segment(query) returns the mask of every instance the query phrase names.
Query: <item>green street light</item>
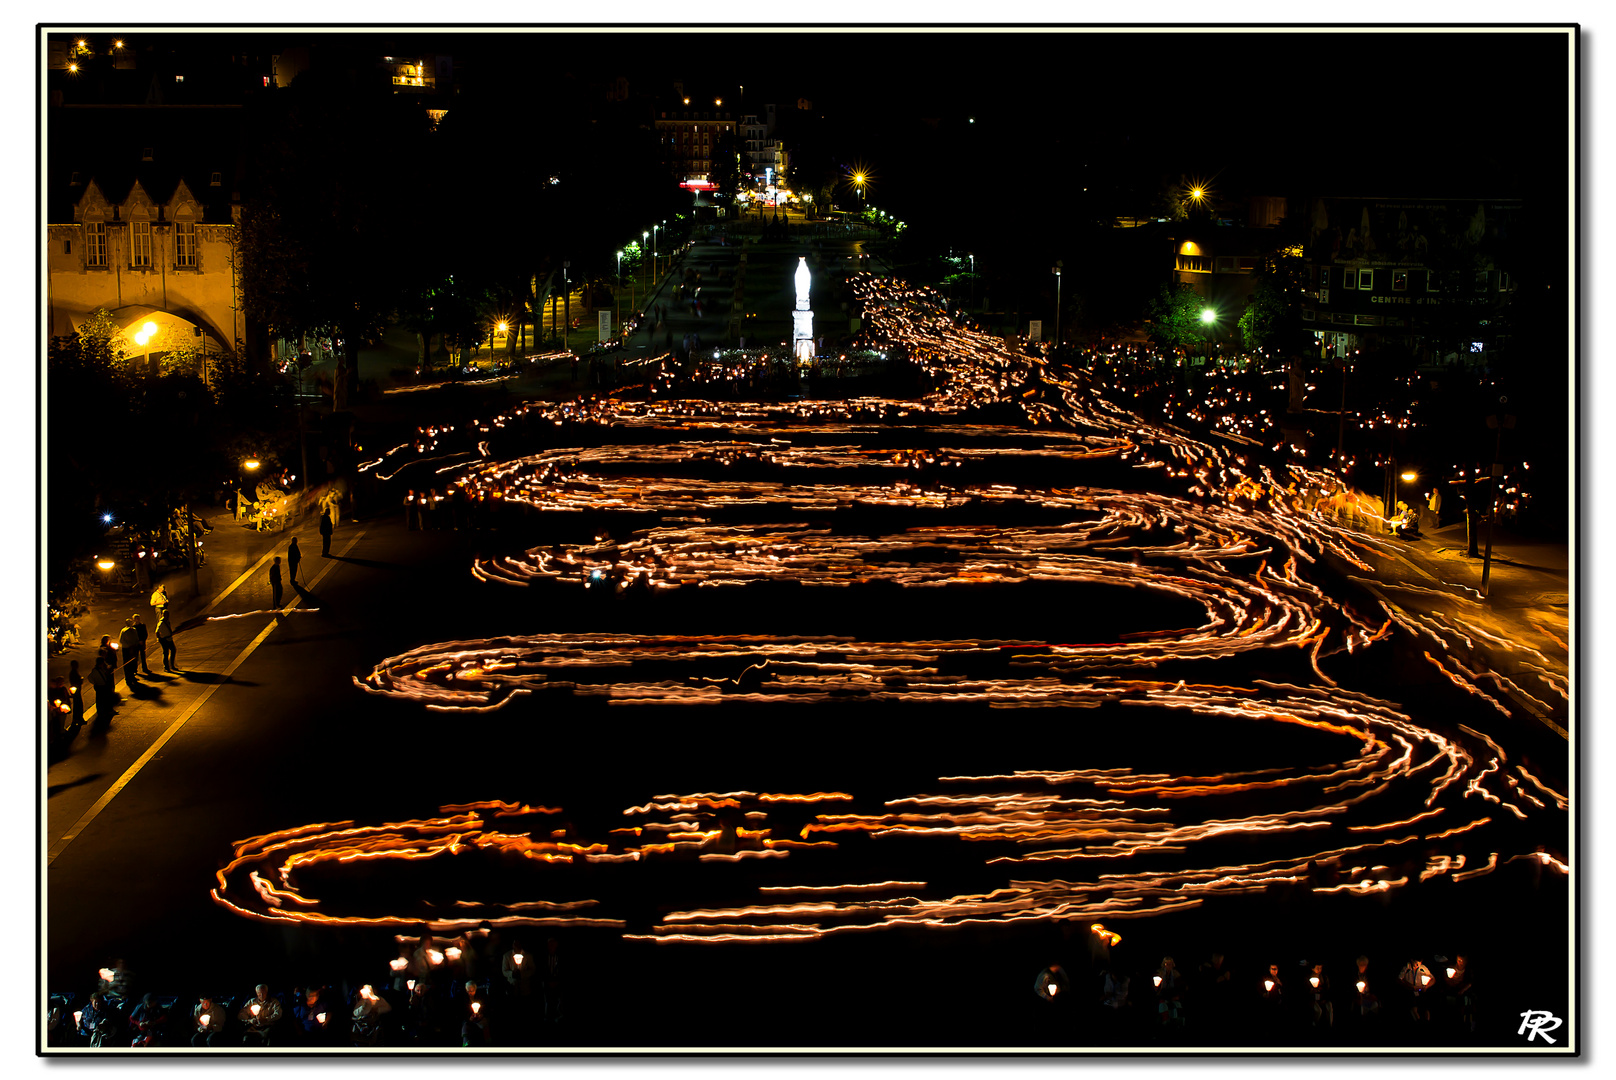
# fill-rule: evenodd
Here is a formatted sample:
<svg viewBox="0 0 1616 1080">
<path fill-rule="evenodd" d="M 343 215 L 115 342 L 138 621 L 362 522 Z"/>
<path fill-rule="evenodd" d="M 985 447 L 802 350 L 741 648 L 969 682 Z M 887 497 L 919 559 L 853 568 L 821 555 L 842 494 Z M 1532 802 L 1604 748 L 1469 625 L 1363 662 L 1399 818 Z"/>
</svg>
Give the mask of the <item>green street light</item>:
<svg viewBox="0 0 1616 1080">
<path fill-rule="evenodd" d="M 1213 308 L 1203 308 L 1201 315 L 1201 321 L 1209 325 L 1215 322 L 1217 318 L 1217 314 Z"/>
</svg>

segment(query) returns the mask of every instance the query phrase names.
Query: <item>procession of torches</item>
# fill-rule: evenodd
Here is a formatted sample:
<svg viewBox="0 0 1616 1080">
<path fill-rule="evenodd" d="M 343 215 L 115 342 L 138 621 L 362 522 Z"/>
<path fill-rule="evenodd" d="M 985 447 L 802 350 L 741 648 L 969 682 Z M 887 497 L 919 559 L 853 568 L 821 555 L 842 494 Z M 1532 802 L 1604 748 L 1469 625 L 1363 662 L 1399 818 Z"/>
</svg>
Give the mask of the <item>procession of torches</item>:
<svg viewBox="0 0 1616 1080">
<path fill-rule="evenodd" d="M 1083 378 L 962 322 L 931 291 L 861 275 L 851 281 L 869 326 L 859 343 L 917 364 L 930 389 L 919 397 L 756 402 L 604 397 L 528 404 L 460 428 L 426 428 L 362 468 L 442 477 L 473 505 L 509 513 L 618 515 L 633 526 L 623 538 L 536 546 L 474 561 L 478 583 L 657 592 L 789 583 L 825 589 L 1020 587 L 1035 604 L 1051 584 L 1129 588 L 1200 618 L 1108 640 L 862 640 L 843 635 L 536 633 L 431 643 L 383 660 L 353 684 L 361 691 L 440 714 L 500 713 L 514 722 L 565 701 L 619 709 L 649 737 L 676 735 L 733 710 L 765 710 L 807 730 L 835 728 L 825 707 L 876 706 L 900 729 L 945 708 L 1019 709 L 1015 723 L 1049 728 L 1053 768 L 938 776 L 921 790 L 666 793 L 622 808 L 623 825 L 586 835 L 555 807 L 490 801 L 439 807 L 439 816 L 395 822 L 338 821 L 299 826 L 240 841 L 212 891 L 216 903 L 262 921 L 467 931 L 480 925 L 594 927 L 653 942 L 774 942 L 904 927 L 1150 917 L 1278 887 L 1323 894 L 1376 895 L 1443 877 L 1465 882 L 1522 859 L 1567 874 L 1564 856 L 1524 846 L 1520 821 L 1560 836 L 1569 800 L 1474 726 L 1421 722 L 1396 703 L 1340 686 L 1334 658 L 1378 647 L 1396 633 L 1485 715 L 1525 698 L 1552 714 L 1569 700 L 1564 651 L 1507 639 L 1481 626 L 1474 589 L 1380 582 L 1371 573 L 1399 544 L 1350 523 L 1368 512 L 1332 473 L 1272 456 L 1274 428 L 1201 413 L 1214 441 L 1142 419 Z M 1242 743 L 1302 728 L 1338 749 L 1323 762 L 1182 772 L 1083 765 L 1084 732 L 1163 717 L 1191 718 L 1239 760 Z M 508 895 L 380 914 L 347 913 L 319 895 L 319 884 L 346 864 L 401 861 L 438 876 L 490 858 L 504 859 Z M 756 877 L 754 903 L 705 904 L 697 893 L 670 912 L 635 903 L 637 875 L 660 863 L 738 864 Z M 1299 681 L 1253 678 L 1243 687 L 1177 673 L 1258 653 Z M 943 855 L 975 864 L 982 888 L 960 894 L 931 886 L 923 866 Z M 852 880 L 845 855 L 852 844 L 882 848 L 882 880 Z M 1316 572 L 1329 561 L 1363 587 L 1357 599 L 1327 594 Z M 1510 676 L 1475 661 L 1478 643 L 1517 659 Z M 1390 593 L 1428 588 L 1442 603 L 1411 612 Z M 502 457 L 530 432 L 570 444 Z M 587 865 L 602 896 L 582 896 L 575 872 Z M 1261 836 L 1262 856 L 1227 841 Z M 1168 665 L 1174 678 L 1142 679 L 1140 670 Z"/>
</svg>

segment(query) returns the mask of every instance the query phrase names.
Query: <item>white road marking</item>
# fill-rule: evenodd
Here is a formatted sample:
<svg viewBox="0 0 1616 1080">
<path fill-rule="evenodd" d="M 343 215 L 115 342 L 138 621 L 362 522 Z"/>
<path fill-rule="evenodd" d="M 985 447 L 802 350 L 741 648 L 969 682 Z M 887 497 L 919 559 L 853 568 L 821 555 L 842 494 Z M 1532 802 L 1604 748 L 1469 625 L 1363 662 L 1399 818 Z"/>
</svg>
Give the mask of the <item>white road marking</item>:
<svg viewBox="0 0 1616 1080">
<path fill-rule="evenodd" d="M 46 860 L 48 866 L 80 835 L 138 773 L 211 697 L 216 690 L 227 684 L 231 675 L 279 625 L 277 618 L 273 620 L 240 652 L 223 672 L 219 680 L 207 686 L 203 693 L 179 718 L 174 721 L 65 834 L 51 845 Z M 327 564 L 307 587 L 310 591 L 338 564 L 334 561 Z M 353 536 L 336 558 L 344 557 L 365 533 L 361 530 Z M 288 611 L 300 602 L 301 596 L 294 591 L 293 598 L 278 611 Z"/>
</svg>

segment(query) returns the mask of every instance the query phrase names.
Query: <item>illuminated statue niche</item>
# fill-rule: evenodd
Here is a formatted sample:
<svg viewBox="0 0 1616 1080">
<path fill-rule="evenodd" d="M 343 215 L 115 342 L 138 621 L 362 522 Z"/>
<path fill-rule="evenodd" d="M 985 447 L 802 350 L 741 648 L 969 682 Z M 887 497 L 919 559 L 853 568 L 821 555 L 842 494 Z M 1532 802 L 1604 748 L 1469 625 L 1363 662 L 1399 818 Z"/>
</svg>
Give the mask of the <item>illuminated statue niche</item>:
<svg viewBox="0 0 1616 1080">
<path fill-rule="evenodd" d="M 795 273 L 796 303 L 793 315 L 793 355 L 800 362 L 807 363 L 813 361 L 815 354 L 813 335 L 813 314 L 809 306 L 810 272 L 806 264 L 806 257 L 799 257 L 799 265 Z"/>
</svg>

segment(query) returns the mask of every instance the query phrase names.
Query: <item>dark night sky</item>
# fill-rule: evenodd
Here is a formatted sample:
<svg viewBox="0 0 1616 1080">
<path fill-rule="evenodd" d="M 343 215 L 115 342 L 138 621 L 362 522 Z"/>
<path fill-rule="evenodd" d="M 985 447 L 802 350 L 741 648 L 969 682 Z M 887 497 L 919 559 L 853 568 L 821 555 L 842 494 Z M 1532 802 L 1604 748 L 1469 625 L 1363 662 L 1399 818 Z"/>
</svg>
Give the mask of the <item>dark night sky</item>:
<svg viewBox="0 0 1616 1080">
<path fill-rule="evenodd" d="M 1564 191 L 1568 111 L 1566 38 L 1558 33 L 1443 31 L 1274 31 L 1220 28 L 1157 32 L 1012 28 L 1005 31 L 798 27 L 740 30 L 676 27 L 564 34 L 552 28 L 437 30 L 363 28 L 324 36 L 366 51 L 450 53 L 467 88 L 486 76 L 506 82 L 513 125 L 522 124 L 535 104 L 520 92 L 522 72 L 569 70 L 581 84 L 624 74 L 635 93 L 663 91 L 678 79 L 694 90 L 730 94 L 744 84 L 746 110 L 809 98 L 846 157 L 867 161 L 878 174 L 907 131 L 925 120 L 946 135 L 974 115 L 964 161 L 939 161 L 933 169 L 941 183 L 1052 177 L 1089 149 L 1220 181 L 1225 188 L 1331 190 L 1335 193 L 1527 195 L 1530 188 Z M 320 32 L 270 29 L 245 48 L 268 53 Z M 251 35 L 224 29 L 214 41 L 231 42 Z"/>
</svg>

